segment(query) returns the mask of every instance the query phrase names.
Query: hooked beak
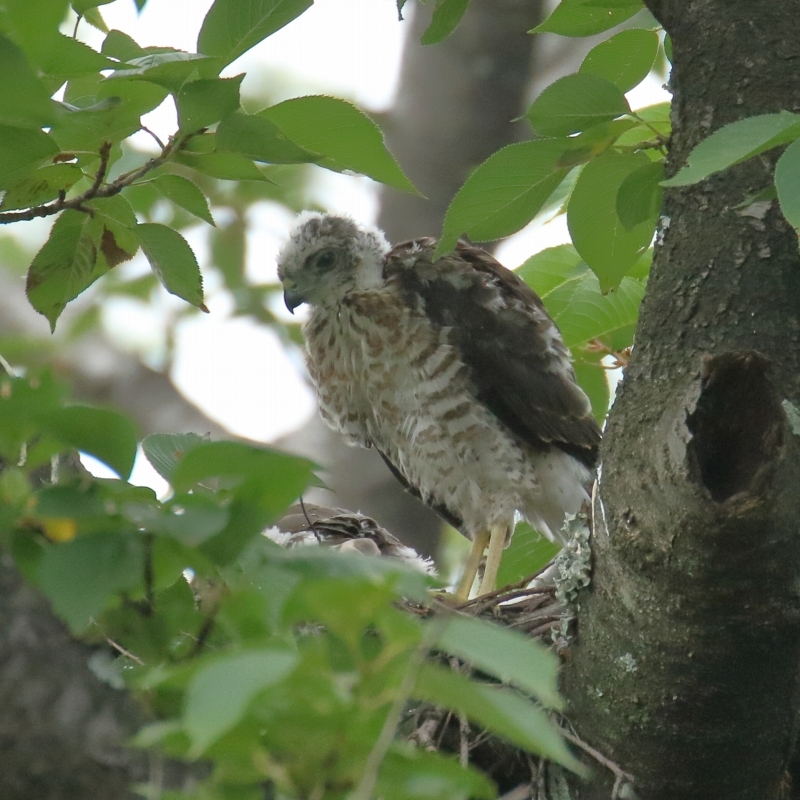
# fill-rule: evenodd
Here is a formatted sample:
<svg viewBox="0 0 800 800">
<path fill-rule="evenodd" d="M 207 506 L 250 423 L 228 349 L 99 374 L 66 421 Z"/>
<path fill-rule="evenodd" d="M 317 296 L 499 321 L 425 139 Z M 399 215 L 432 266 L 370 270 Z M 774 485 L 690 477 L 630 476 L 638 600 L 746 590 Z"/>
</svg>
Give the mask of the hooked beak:
<svg viewBox="0 0 800 800">
<path fill-rule="evenodd" d="M 284 301 L 287 309 L 293 314 L 295 308 L 305 302 L 305 299 L 298 290 L 294 281 L 288 278 L 284 278 L 282 281 L 282 285 L 284 290 Z"/>
</svg>

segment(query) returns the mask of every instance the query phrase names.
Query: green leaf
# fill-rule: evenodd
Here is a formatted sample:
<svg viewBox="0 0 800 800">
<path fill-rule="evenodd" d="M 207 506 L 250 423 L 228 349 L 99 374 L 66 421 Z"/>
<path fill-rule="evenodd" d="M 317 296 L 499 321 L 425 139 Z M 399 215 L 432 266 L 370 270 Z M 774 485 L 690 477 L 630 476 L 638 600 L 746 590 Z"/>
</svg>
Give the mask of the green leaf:
<svg viewBox="0 0 800 800">
<path fill-rule="evenodd" d="M 196 184 L 184 177 L 172 174 L 166 174 L 158 177 L 152 183 L 162 194 L 174 203 L 207 222 L 213 226 L 215 223 L 211 214 L 206 197 Z"/>
<path fill-rule="evenodd" d="M 602 341 L 611 349 L 622 349 L 631 345 L 644 289 L 642 282 L 626 276 L 615 290 L 603 294 L 595 274 L 591 272 L 571 244 L 544 250 L 526 261 L 517 272 L 541 297 L 548 311 L 558 326 L 565 343 L 574 351 L 584 347 L 595 339 Z"/>
<path fill-rule="evenodd" d="M 321 154 L 323 158 L 318 161 L 318 165 L 338 172 L 349 170 L 360 173 L 380 182 L 405 191 L 417 192 L 386 148 L 381 131 L 369 117 L 349 102 L 326 96 L 309 96 L 288 100 L 263 110 L 258 115 L 274 122 L 292 142 L 312 152 Z"/>
<path fill-rule="evenodd" d="M 556 709 L 563 709 L 563 702 L 558 694 L 557 686 L 558 658 L 542 645 L 517 632 L 492 623 L 460 615 L 455 615 L 446 619 L 446 625 L 437 638 L 436 646 L 481 670 L 498 678 L 504 683 L 510 683 L 541 701 L 545 706 Z"/>
<path fill-rule="evenodd" d="M 221 57 L 226 65 L 261 41 L 287 24 L 311 7 L 313 0 L 215 0 L 204 20 L 198 37 L 197 48 L 199 52 L 209 55 Z"/>
<path fill-rule="evenodd" d="M 639 309 L 644 293 L 644 283 L 626 276 L 614 290 L 603 293 L 595 275 L 588 270 L 577 284 L 552 293 L 549 297 L 551 307 L 558 309 L 558 325 L 564 332 L 570 346 L 576 348 L 586 345 L 594 340 L 601 340 L 612 350 L 620 350 L 632 345 Z"/>
<path fill-rule="evenodd" d="M 671 130 L 670 115 L 671 103 L 664 102 L 633 111 L 637 122 L 627 130 L 621 134 L 615 143 L 620 146 L 626 146 L 639 145 L 644 142 L 657 143 L 660 136 L 662 145 L 668 140 Z"/>
<path fill-rule="evenodd" d="M 785 151 L 778 160 L 775 169 L 775 184 L 782 213 L 788 222 L 794 227 L 796 231 L 800 230 L 800 140 L 796 140 Z"/>
<path fill-rule="evenodd" d="M 215 179 L 236 181 L 251 180 L 271 183 L 269 178 L 260 171 L 253 161 L 238 153 L 216 153 L 200 154 L 188 152 L 177 153 L 176 161 Z"/>
<path fill-rule="evenodd" d="M 92 9 L 88 9 L 84 15 L 84 20 L 99 31 L 107 34 L 109 30 L 98 8 L 94 8 Z"/>
<path fill-rule="evenodd" d="M 496 582 L 497 587 L 501 587 L 515 583 L 538 572 L 551 561 L 560 550 L 560 546 L 550 541 L 540 533 L 534 530 L 527 523 L 519 522 L 516 527 L 510 543 L 503 554 Z"/>
<path fill-rule="evenodd" d="M 597 75 L 611 82 L 624 94 L 639 84 L 650 73 L 658 53 L 659 38 L 655 30 L 629 29 L 621 32 L 595 46 L 586 56 L 579 69 L 580 73 Z"/>
<path fill-rule="evenodd" d="M 183 299 L 202 310 L 207 311 L 203 301 L 202 277 L 193 251 L 181 234 L 169 227 L 156 223 L 143 223 L 137 225 L 135 230 L 142 248 L 153 270 L 167 291 Z"/>
<path fill-rule="evenodd" d="M 284 568 L 299 573 L 305 579 L 312 581 L 314 586 L 323 581 L 345 579 L 366 581 L 374 585 L 379 578 L 384 583 L 388 582 L 396 597 L 405 597 L 425 605 L 428 589 L 435 584 L 434 579 L 419 570 L 393 558 L 374 558 L 351 553 L 343 554 L 329 547 L 309 547 L 295 548 L 288 550 L 272 547 L 270 551 L 270 561 L 279 561 Z M 278 516 L 273 512 L 273 519 Z"/>
<path fill-rule="evenodd" d="M 188 547 L 196 547 L 222 531 L 230 520 L 230 512 L 228 508 L 220 506 L 211 498 L 196 494 L 175 495 L 162 509 L 153 504 L 135 503 L 127 503 L 123 509 L 124 516 L 139 527 L 151 532 L 169 537 Z"/>
<path fill-rule="evenodd" d="M 114 0 L 72 0 L 71 4 L 74 11 L 79 15 L 83 15 L 89 10 L 93 8 L 114 2 Z"/>
<path fill-rule="evenodd" d="M 35 497 L 35 504 L 33 508 L 37 519 L 44 517 L 81 519 L 100 518 L 106 516 L 105 505 L 94 484 L 87 489 L 64 485 L 49 485 L 37 491 Z"/>
<path fill-rule="evenodd" d="M 238 484 L 237 495 L 256 501 L 271 514 L 276 516 L 301 494 L 311 477 L 313 465 L 308 460 L 264 448 L 260 448 L 237 442 L 203 442 L 187 452 L 173 471 L 172 484 L 179 491 L 187 491 L 197 484 L 210 478 L 223 476 L 233 478 Z"/>
<path fill-rule="evenodd" d="M 99 53 L 84 43 L 63 34 L 59 34 L 47 51 L 39 60 L 39 66 L 47 75 L 56 76 L 59 82 L 72 77 L 114 68 L 117 66 L 116 62 Z"/>
<path fill-rule="evenodd" d="M 185 83 L 198 69 L 199 65 L 209 61 L 209 57 L 198 54 L 181 51 L 151 52 L 127 59 L 125 65 L 110 76 L 110 80 L 121 78 L 140 78 L 164 87 L 172 93 L 177 94 Z"/>
<path fill-rule="evenodd" d="M 28 0 L 3 0 L 3 27 L 8 34 L 25 53 L 31 64 L 36 64 L 39 58 L 52 46 L 58 34 L 59 27 L 65 20 L 68 8 L 67 0 L 37 0 L 34 7 Z"/>
<path fill-rule="evenodd" d="M 168 95 L 168 91 L 162 87 L 149 82 L 136 79 L 104 79 L 100 74 L 79 76 L 70 80 L 66 85 L 64 95 L 65 111 L 83 111 L 82 117 L 78 117 L 76 121 L 67 119 L 66 126 L 78 127 L 79 123 L 87 127 L 91 124 L 97 128 L 104 124 L 113 132 L 113 125 L 125 123 L 139 115 L 145 114 L 160 105 Z M 116 111 L 117 117 L 110 115 L 110 120 L 106 121 L 102 120 L 102 112 Z M 93 123 L 89 114 L 94 114 L 97 118 Z M 74 114 L 61 115 L 69 117 Z M 100 129 L 100 136 L 104 132 Z"/>
<path fill-rule="evenodd" d="M 468 7 L 470 0 L 437 0 L 430 25 L 422 35 L 421 44 L 426 45 L 437 43 L 443 40 L 452 33 L 462 18 Z"/>
<path fill-rule="evenodd" d="M 237 724 L 247 712 L 247 707 L 260 692 L 284 679 L 297 664 L 298 655 L 288 650 L 273 648 L 261 649 L 217 656 L 198 671 L 191 681 L 186 692 L 183 715 L 183 726 L 193 743 L 188 756 L 195 759 L 203 754 L 208 747 Z"/>
<path fill-rule="evenodd" d="M 111 197 L 92 200 L 87 202 L 87 206 L 93 209 L 94 213 L 91 221 L 87 223 L 87 230 L 96 230 L 96 238 L 100 241 L 99 250 L 109 268 L 133 257 L 139 248 L 139 241 L 135 231 L 137 225 L 135 212 L 130 204 L 120 193 Z"/>
<path fill-rule="evenodd" d="M 567 140 L 541 140 L 510 145 L 496 152 L 474 170 L 455 196 L 448 209 L 444 223 L 442 236 L 435 254 L 438 257 L 452 250 L 459 236 L 466 233 L 475 241 L 493 240 L 516 232 L 533 219 L 570 169 L 560 167 L 560 161 L 571 145 Z"/>
<path fill-rule="evenodd" d="M 64 400 L 65 391 L 54 379 L 50 371 L 37 375 L 32 373 L 25 378 L 15 378 L 3 375 L 0 379 L 0 451 L 8 462 L 14 464 L 18 462 L 23 442 L 30 441 L 39 429 L 36 417 L 40 414 L 58 407 Z"/>
<path fill-rule="evenodd" d="M 800 116 L 785 111 L 779 113 L 754 116 L 723 126 L 697 145 L 688 156 L 688 163 L 673 177 L 663 182 L 663 186 L 682 186 L 694 184 L 715 173 L 775 147 L 791 142 L 800 137 Z"/>
<path fill-rule="evenodd" d="M 181 460 L 188 451 L 206 440 L 194 433 L 185 433 L 183 434 L 152 434 L 146 437 L 142 442 L 143 451 L 148 460 L 157 472 L 171 484 L 174 471 Z"/>
<path fill-rule="evenodd" d="M 289 23 L 312 6 L 313 0 L 215 0 L 203 21 L 203 25 L 197 38 L 197 50 L 211 56 L 220 56 L 226 65 Z"/>
<path fill-rule="evenodd" d="M 610 399 L 610 387 L 606 369 L 602 362 L 603 352 L 593 352 L 585 349 L 573 363 L 573 366 L 578 384 L 588 396 L 592 406 L 592 412 L 595 418 L 601 426 L 609 410 Z M 623 284 L 630 279 L 624 277 Z"/>
<path fill-rule="evenodd" d="M 428 752 L 404 742 L 394 742 L 382 763 L 376 786 L 375 796 L 387 800 L 423 800 L 427 798 L 434 800 L 493 800 L 498 795 L 492 783 L 483 773 L 470 766 L 462 767 L 457 758 L 437 752 Z"/>
<path fill-rule="evenodd" d="M 621 185 L 627 176 L 642 165 L 650 163 L 645 154 L 622 154 L 607 152 L 584 166 L 573 191 L 567 213 L 567 221 L 572 240 L 577 250 L 597 276 L 604 291 L 615 287 L 649 246 L 654 233 L 656 217 L 650 218 L 628 230 L 620 220 L 617 210 L 617 196 Z"/>
<path fill-rule="evenodd" d="M 59 152 L 59 148 L 54 139 L 42 131 L 23 128 L 0 125 L 0 189 L 7 189 L 28 176 L 39 166 Z"/>
<path fill-rule="evenodd" d="M 422 665 L 412 695 L 417 699 L 437 705 L 458 713 L 463 713 L 470 720 L 484 728 L 503 737 L 518 747 L 544 756 L 580 774 L 585 771 L 568 750 L 556 727 L 550 721 L 543 710 L 517 692 L 500 687 L 477 683 L 456 672 L 430 663 Z"/>
<path fill-rule="evenodd" d="M 199 80 L 186 84 L 179 91 L 176 100 L 180 130 L 185 133 L 199 130 L 215 123 L 239 108 L 240 102 L 239 92 L 243 74 L 233 78 L 225 79 L 218 78 Z"/>
<path fill-rule="evenodd" d="M 143 544 L 141 538 L 114 532 L 84 535 L 66 543 L 48 546 L 44 551 L 37 575 L 37 582 L 52 604 L 55 611 L 64 618 L 73 631 L 81 633 L 106 606 L 117 592 L 131 589 L 141 584 L 143 573 Z"/>
<path fill-rule="evenodd" d="M 535 132 L 543 136 L 564 136 L 585 130 L 595 124 L 607 122 L 631 111 L 628 102 L 619 88 L 605 78 L 590 74 L 579 73 L 566 76 L 549 85 L 539 96 L 529 108 L 526 116 Z"/>
<path fill-rule="evenodd" d="M 20 48 L 9 39 L 0 34 L 0 75 L 4 76 L 0 83 L 0 122 L 9 125 L 29 127 L 35 129 L 52 124 L 56 116 L 56 108 L 44 83 L 37 77 Z"/>
<path fill-rule="evenodd" d="M 599 2 L 595 0 L 561 0 L 552 13 L 545 21 L 529 32 L 540 33 L 548 32 L 571 37 L 585 37 L 607 30 L 630 18 L 644 7 L 641 0 L 607 0 Z"/>
<path fill-rule="evenodd" d="M 644 164 L 630 173 L 622 182 L 617 193 L 616 208 L 620 220 L 625 228 L 630 231 L 637 225 L 646 221 L 656 219 L 660 211 L 663 197 L 663 190 L 660 183 L 663 179 L 664 173 L 664 164 L 660 161 Z"/>
<path fill-rule="evenodd" d="M 48 413 L 39 418 L 43 429 L 62 442 L 95 457 L 110 467 L 123 479 L 127 479 L 132 471 L 137 449 L 136 427 L 129 418 L 115 411 L 87 406 L 72 405 Z"/>
<path fill-rule="evenodd" d="M 43 167 L 33 172 L 30 176 L 18 182 L 9 188 L 0 204 L 0 209 L 5 210 L 28 208 L 44 204 L 58 197 L 59 192 L 67 190 L 83 176 L 82 170 L 73 164 L 56 164 Z"/>
<path fill-rule="evenodd" d="M 234 113 L 221 120 L 216 132 L 217 151 L 239 152 L 247 158 L 262 162 L 286 164 L 317 162 L 321 156 L 291 142 L 274 123 L 262 116 Z"/>
<path fill-rule="evenodd" d="M 128 62 L 132 59 L 142 56 L 144 51 L 129 35 L 115 29 L 108 33 L 102 45 L 101 52 L 108 56 L 118 59 L 123 62 Z"/>
<path fill-rule="evenodd" d="M 97 151 L 105 142 L 116 143 L 127 138 L 140 129 L 140 110 L 127 103 L 122 96 L 101 99 L 94 108 L 80 109 L 66 108 L 51 129 L 52 136 L 64 151 Z"/>
<path fill-rule="evenodd" d="M 516 270 L 516 274 L 526 282 L 540 297 L 544 302 L 550 315 L 553 316 L 553 311 L 546 300 L 551 292 L 569 280 L 575 280 L 586 272 L 586 266 L 573 245 L 566 244 L 544 249 L 530 257 Z"/>
<path fill-rule="evenodd" d="M 569 144 L 569 148 L 559 162 L 559 167 L 571 167 L 583 164 L 609 149 L 614 144 L 628 131 L 637 124 L 635 120 L 628 117 L 609 122 L 599 123 L 576 135 L 566 140 Z M 560 190 L 568 187 L 568 191 L 558 206 L 567 205 L 563 202 L 568 199 L 578 175 L 575 171 L 566 182 L 561 183 Z"/>
<path fill-rule="evenodd" d="M 26 292 L 29 300 L 34 309 L 47 318 L 53 331 L 58 318 L 68 302 L 76 297 L 102 275 L 106 268 L 97 264 L 97 243 L 90 234 L 91 218 L 77 211 L 67 210 L 58 217 L 47 241 L 35 256 L 27 275 Z"/>
</svg>

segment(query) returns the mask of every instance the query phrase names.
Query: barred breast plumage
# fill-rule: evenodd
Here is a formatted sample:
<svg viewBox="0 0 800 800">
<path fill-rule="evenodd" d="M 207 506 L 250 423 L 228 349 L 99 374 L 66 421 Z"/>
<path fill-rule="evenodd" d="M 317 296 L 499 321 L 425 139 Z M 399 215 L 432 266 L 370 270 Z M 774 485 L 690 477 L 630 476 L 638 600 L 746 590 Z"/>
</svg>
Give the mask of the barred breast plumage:
<svg viewBox="0 0 800 800">
<path fill-rule="evenodd" d="M 558 538 L 565 513 L 575 513 L 586 499 L 600 435 L 585 394 L 577 385 L 565 345 L 537 295 L 484 251 L 461 244 L 453 255 L 433 263 L 434 240 L 420 239 L 390 248 L 381 232 L 357 226 L 348 218 L 305 213 L 280 257 L 279 268 L 288 307 L 307 301 L 312 310 L 305 328 L 308 368 L 316 386 L 322 416 L 352 444 L 377 448 L 396 477 L 472 540 L 485 539 L 489 530 L 501 549 L 512 528 L 517 510 L 550 538 Z M 472 560 L 480 559 L 486 541 Z"/>
</svg>

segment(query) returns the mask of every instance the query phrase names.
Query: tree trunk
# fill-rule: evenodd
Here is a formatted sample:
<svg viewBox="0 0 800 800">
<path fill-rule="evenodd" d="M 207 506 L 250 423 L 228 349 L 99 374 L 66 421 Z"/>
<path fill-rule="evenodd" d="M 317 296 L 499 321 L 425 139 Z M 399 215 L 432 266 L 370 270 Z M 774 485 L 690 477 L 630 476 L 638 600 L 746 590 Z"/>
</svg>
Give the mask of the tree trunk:
<svg viewBox="0 0 800 800">
<path fill-rule="evenodd" d="M 147 754 L 125 748 L 126 739 L 140 726 L 142 716 L 128 695 L 98 681 L 88 666 L 94 650 L 71 639 L 63 624 L 54 618 L 42 596 L 25 584 L 7 557 L 0 559 L 0 796 L 6 800 L 59 800 L 70 797 L 86 800 L 120 800 L 134 797 L 128 787 L 135 781 L 148 779 Z"/>
<path fill-rule="evenodd" d="M 692 186 L 667 192 L 661 228 L 663 243 L 657 250 L 637 330 L 636 345 L 608 424 L 602 451 L 602 470 L 594 505 L 593 586 L 580 598 L 578 638 L 565 671 L 565 688 L 579 733 L 635 777 L 635 791 L 642 800 L 689 798 L 743 800 L 787 797 L 788 766 L 795 748 L 800 696 L 800 606 L 798 602 L 800 452 L 790 404 L 800 408 L 800 266 L 795 235 L 775 204 L 739 205 L 770 182 L 775 158 L 771 152 Z M 723 125 L 748 116 L 796 108 L 800 92 L 796 45 L 800 40 L 800 2 L 725 0 L 675 4 L 653 0 L 647 3 L 673 39 L 673 132 L 667 174 L 674 174 L 695 144 Z M 609 785 L 576 785 L 577 798 L 609 798 Z"/>
<path fill-rule="evenodd" d="M 430 21 L 431 8 L 415 5 L 412 26 L 406 41 L 399 94 L 386 124 L 387 143 L 395 156 L 426 198 L 418 197 L 387 188 L 383 192 L 379 223 L 393 242 L 426 235 L 438 236 L 448 204 L 474 168 L 502 146 L 528 136 L 527 124 L 513 121 L 523 113 L 531 79 L 531 62 L 534 40 L 527 32 L 541 19 L 541 2 L 526 0 L 473 0 L 452 36 L 437 45 L 425 46 L 419 42 Z"/>
</svg>

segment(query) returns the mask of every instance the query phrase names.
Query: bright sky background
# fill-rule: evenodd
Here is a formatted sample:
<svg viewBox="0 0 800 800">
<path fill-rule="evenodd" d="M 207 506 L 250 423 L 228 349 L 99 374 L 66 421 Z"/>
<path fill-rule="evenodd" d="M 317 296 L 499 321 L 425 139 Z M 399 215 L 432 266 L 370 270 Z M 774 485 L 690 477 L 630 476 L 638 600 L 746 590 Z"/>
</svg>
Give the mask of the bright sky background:
<svg viewBox="0 0 800 800">
<path fill-rule="evenodd" d="M 264 81 L 278 87 L 279 99 L 313 93 L 327 93 L 351 99 L 368 111 L 383 111 L 391 106 L 397 85 L 404 35 L 410 26 L 412 3 L 403 11 L 407 21 L 399 23 L 394 0 L 318 0 L 306 13 L 229 65 L 223 76 L 247 72 L 242 93 L 254 93 Z M 292 361 L 273 332 L 244 319 L 231 319 L 229 300 L 205 277 L 209 315 L 197 315 L 179 323 L 172 377 L 184 395 L 235 434 L 268 442 L 303 424 L 316 407 L 299 359 Z M 132 0 L 118 0 L 100 9 L 109 27 L 122 30 L 143 46 L 159 45 L 194 51 L 198 32 L 212 0 L 150 0 L 139 16 Z M 167 313 L 177 313 L 182 301 L 165 296 L 160 307 L 145 311 L 142 305 L 121 299 L 106 309 L 105 323 L 116 340 L 157 367 L 163 355 L 158 348 Z M 263 203 L 253 208 L 247 267 L 249 276 L 258 281 L 275 280 L 275 256 L 291 225 L 292 215 L 275 205 Z M 326 208 L 351 214 L 356 219 L 373 222 L 377 213 L 377 186 L 368 179 L 336 175 L 319 170 L 316 198 Z M 512 268 L 540 249 L 569 241 L 564 217 L 543 226 L 532 226 L 502 245 L 497 255 Z M 164 140 L 177 128 L 174 107 L 169 100 L 142 120 Z M 655 81 L 648 81 L 627 96 L 636 109 L 669 98 Z M 202 225 L 186 233 L 202 266 L 209 261 L 205 230 Z M 133 475 L 134 482 L 158 484 L 141 458 Z M 99 48 L 103 35 L 82 22 L 79 37 Z M 136 273 L 149 269 L 141 255 L 125 268 Z M 150 149 L 154 142 L 145 134 L 137 134 L 137 146 Z"/>
<path fill-rule="evenodd" d="M 224 76 L 247 72 L 242 91 L 256 93 L 260 82 L 267 81 L 278 87 L 279 99 L 311 93 L 327 93 L 352 99 L 367 110 L 382 111 L 391 105 L 397 82 L 406 23 L 399 23 L 393 0 L 318 0 L 306 13 L 228 66 Z M 210 315 L 197 315 L 179 325 L 173 379 L 184 394 L 234 433 L 268 442 L 302 424 L 316 409 L 300 363 L 292 362 L 274 333 L 245 319 L 230 319 L 228 299 L 206 280 Z M 132 36 L 141 45 L 159 45 L 194 51 L 198 32 L 212 0 L 151 0 L 139 16 L 132 0 L 119 0 L 100 8 L 108 25 Z M 176 308 L 172 298 L 164 298 L 163 307 L 148 311 L 140 305 L 123 299 L 109 308 L 105 319 L 113 321 L 113 336 L 157 365 L 165 310 Z M 290 213 L 266 202 L 253 208 L 247 270 L 253 280 L 275 280 L 275 257 L 293 221 Z M 351 213 L 355 218 L 373 221 L 377 211 L 376 186 L 368 179 L 336 175 L 319 171 L 316 199 L 330 209 Z M 176 128 L 174 106 L 168 101 L 143 121 L 164 139 Z M 201 226 L 187 234 L 202 266 L 208 259 L 205 232 Z M 83 23 L 80 35 L 97 48 L 102 41 L 102 35 Z M 126 269 L 136 271 L 149 269 L 141 256 Z M 149 149 L 154 143 L 144 134 L 139 134 L 136 145 Z"/>
</svg>

